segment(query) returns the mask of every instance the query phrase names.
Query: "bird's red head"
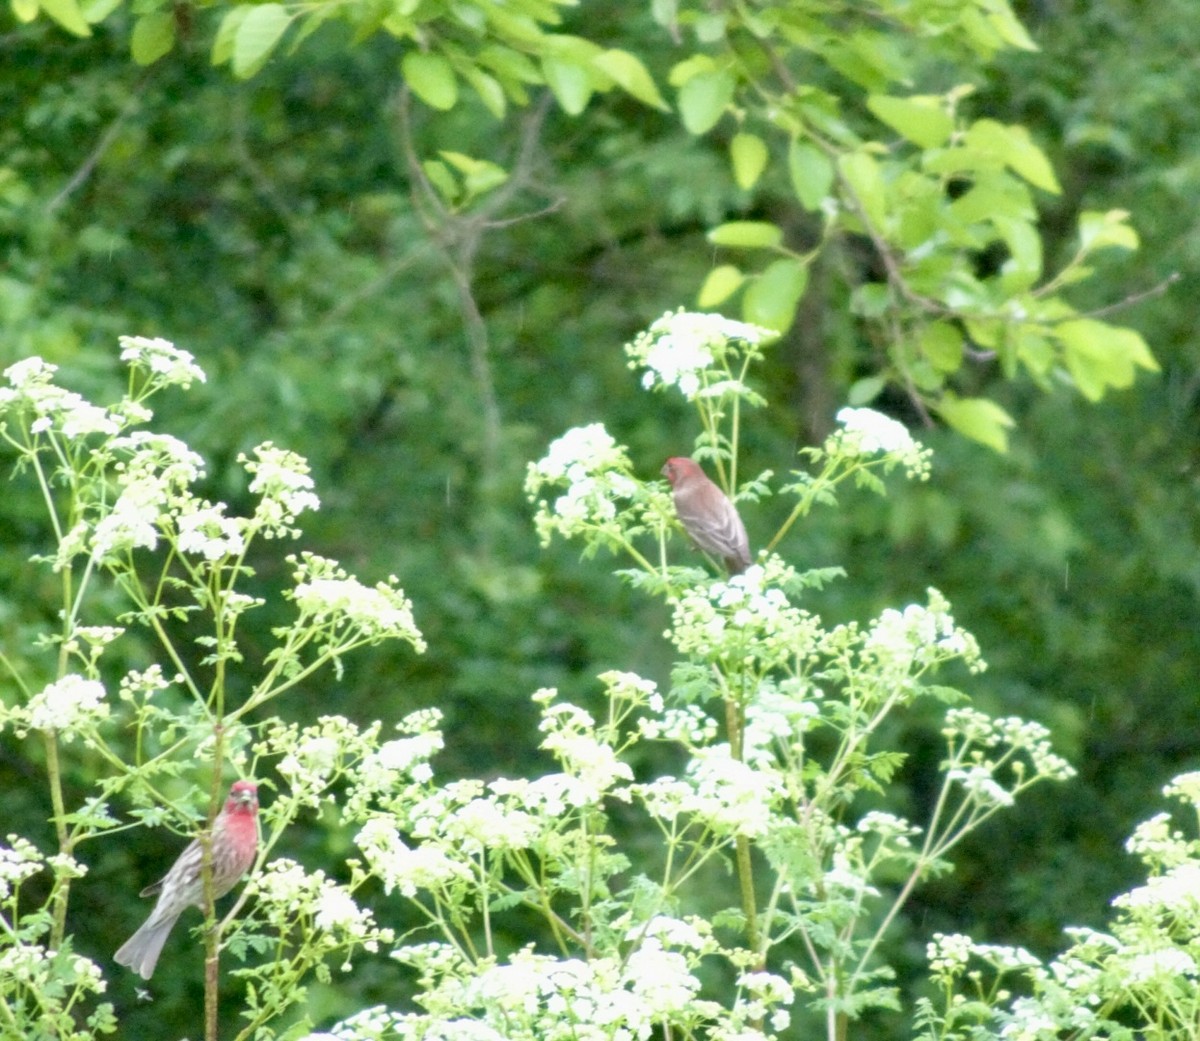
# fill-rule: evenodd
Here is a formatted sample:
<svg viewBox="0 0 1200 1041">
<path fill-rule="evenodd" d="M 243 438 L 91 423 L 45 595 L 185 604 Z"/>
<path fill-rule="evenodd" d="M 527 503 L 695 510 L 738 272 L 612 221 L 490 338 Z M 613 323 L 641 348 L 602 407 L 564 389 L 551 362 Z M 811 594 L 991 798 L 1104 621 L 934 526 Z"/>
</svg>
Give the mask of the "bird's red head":
<svg viewBox="0 0 1200 1041">
<path fill-rule="evenodd" d="M 232 785 L 226 805 L 226 809 L 231 812 L 247 812 L 254 813 L 258 810 L 257 786 L 255 782 L 242 780 L 236 782 Z"/>
<path fill-rule="evenodd" d="M 682 480 L 703 473 L 695 461 L 686 457 L 671 457 L 666 460 L 661 472 L 668 480 L 673 488 Z"/>
</svg>

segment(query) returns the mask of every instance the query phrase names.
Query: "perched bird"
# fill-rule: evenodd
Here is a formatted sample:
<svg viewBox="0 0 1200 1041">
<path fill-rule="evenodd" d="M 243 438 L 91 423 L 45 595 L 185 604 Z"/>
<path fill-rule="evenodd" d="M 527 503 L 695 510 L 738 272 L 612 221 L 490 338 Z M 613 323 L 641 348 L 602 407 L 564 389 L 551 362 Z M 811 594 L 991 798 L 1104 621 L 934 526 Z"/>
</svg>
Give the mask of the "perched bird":
<svg viewBox="0 0 1200 1041">
<path fill-rule="evenodd" d="M 115 954 L 114 960 L 138 973 L 144 979 L 150 979 L 165 941 L 180 914 L 190 905 L 203 906 L 204 888 L 202 869 L 203 847 L 197 838 L 182 853 L 163 879 L 142 891 L 141 897 L 159 894 L 157 903 L 147 920 Z M 253 864 L 258 846 L 257 814 L 258 810 L 257 785 L 250 781 L 234 782 L 223 809 L 214 820 L 211 841 L 211 871 L 214 898 L 228 892 Z"/>
<path fill-rule="evenodd" d="M 684 457 L 672 457 L 667 460 L 661 471 L 671 484 L 677 515 L 684 529 L 701 550 L 722 557 L 730 574 L 739 574 L 747 568 L 751 561 L 748 537 L 743 523 L 735 506 L 720 488 L 709 479 L 694 460 Z"/>
</svg>

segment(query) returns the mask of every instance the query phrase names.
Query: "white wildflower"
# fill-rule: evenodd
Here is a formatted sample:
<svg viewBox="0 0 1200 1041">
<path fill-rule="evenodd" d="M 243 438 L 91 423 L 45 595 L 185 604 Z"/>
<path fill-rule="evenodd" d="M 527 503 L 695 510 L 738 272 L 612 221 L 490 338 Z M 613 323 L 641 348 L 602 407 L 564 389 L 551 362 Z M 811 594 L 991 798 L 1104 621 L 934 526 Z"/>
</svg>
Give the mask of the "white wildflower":
<svg viewBox="0 0 1200 1041">
<path fill-rule="evenodd" d="M 241 453 L 237 459 L 252 477 L 249 489 L 251 493 L 261 497 L 253 517 L 267 537 L 299 534 L 294 525 L 296 518 L 307 510 L 318 510 L 320 505 L 307 461 L 297 453 L 276 447 L 272 442 L 266 442 L 253 449 L 253 458 Z"/>
<path fill-rule="evenodd" d="M 186 389 L 194 382 L 205 382 L 207 376 L 196 363 L 192 354 L 175 346 L 169 341 L 162 338 L 150 338 L 138 336 L 120 336 L 119 341 L 122 348 L 120 359 L 132 366 L 146 369 L 166 385 L 176 385 Z"/>
<path fill-rule="evenodd" d="M 65 735 L 69 741 L 72 731 L 80 726 L 106 716 L 108 712 L 104 687 L 99 681 L 72 674 L 50 684 L 31 698 L 28 708 L 30 726 L 39 730 L 55 730 Z"/>
<path fill-rule="evenodd" d="M 830 435 L 823 447 L 827 454 L 853 457 L 880 454 L 904 467 L 911 478 L 927 479 L 930 468 L 931 451 L 916 441 L 902 424 L 876 411 L 865 408 L 842 408 L 836 418 L 843 428 Z"/>
<path fill-rule="evenodd" d="M 734 343 L 755 349 L 778 336 L 776 332 L 714 314 L 678 311 L 666 313 L 625 348 L 631 368 L 643 368 L 642 382 L 645 389 L 675 387 L 689 400 L 714 393 L 743 392 L 746 388 L 730 376 L 727 358 Z"/>
</svg>

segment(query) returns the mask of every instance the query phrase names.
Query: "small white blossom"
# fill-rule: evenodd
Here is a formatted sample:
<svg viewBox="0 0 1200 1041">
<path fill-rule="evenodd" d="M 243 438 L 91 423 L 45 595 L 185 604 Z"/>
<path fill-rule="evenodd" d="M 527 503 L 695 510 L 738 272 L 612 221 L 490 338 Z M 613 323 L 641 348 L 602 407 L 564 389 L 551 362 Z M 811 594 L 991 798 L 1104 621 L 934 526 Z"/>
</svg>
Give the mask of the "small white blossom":
<svg viewBox="0 0 1200 1041">
<path fill-rule="evenodd" d="M 129 479 L 110 511 L 96 524 L 92 536 L 92 554 L 96 560 L 127 553 L 139 548 L 152 549 L 156 547 L 160 533 L 159 527 L 166 516 L 166 503 L 169 493 L 165 482 L 152 474 Z"/>
<path fill-rule="evenodd" d="M 688 401 L 701 395 L 708 396 L 743 392 L 747 389 L 730 375 L 727 359 L 735 343 L 754 349 L 778 336 L 776 332 L 714 314 L 677 311 L 666 313 L 625 348 L 631 368 L 643 368 L 642 384 L 646 388 L 677 388 Z"/>
<path fill-rule="evenodd" d="M 632 468 L 624 447 L 617 444 L 601 423 L 597 423 L 567 431 L 550 445 L 547 455 L 537 462 L 529 464 L 525 482 L 527 497 L 538 506 L 534 524 L 544 545 L 554 533 L 570 538 L 593 526 L 612 525 L 616 520 L 620 503 L 632 498 L 638 490 L 638 482 L 631 476 Z M 540 497 L 547 488 L 556 488 L 566 484 L 566 490 L 551 502 Z"/>
<path fill-rule="evenodd" d="M 23 837 L 10 833 L 7 837 L 8 846 L 0 845 L 0 902 L 6 902 L 15 890 L 19 888 L 23 882 L 37 874 L 42 869 L 42 856 L 33 844 Z"/>
<path fill-rule="evenodd" d="M 764 764 L 752 766 L 731 758 L 727 745 L 696 750 L 685 775 L 693 787 L 684 804 L 684 809 L 706 823 L 718 834 L 735 834 L 752 838 L 767 835 L 772 823 L 772 809 L 782 790 L 782 780 L 774 769 Z"/>
<path fill-rule="evenodd" d="M 122 348 L 120 359 L 132 366 L 146 369 L 166 385 L 176 385 L 186 389 L 194 382 L 205 382 L 207 376 L 196 363 L 192 354 L 175 346 L 169 341 L 162 338 L 150 338 L 138 336 L 120 336 L 119 341 Z"/>
<path fill-rule="evenodd" d="M 405 640 L 420 652 L 426 646 L 415 624 L 410 602 L 398 585 L 398 580 L 393 576 L 368 588 L 356 578 L 348 575 L 332 561 L 310 553 L 305 553 L 288 559 L 296 565 L 296 585 L 288 595 L 295 601 L 304 620 L 318 624 L 325 623 L 332 627 L 349 626 L 371 641 L 395 637 Z"/>
<path fill-rule="evenodd" d="M 290 932 L 298 923 L 309 923 L 318 934 L 316 941 L 319 948 L 327 951 L 360 946 L 369 951 L 376 951 L 380 940 L 391 941 L 392 931 L 376 927 L 371 911 L 357 906 L 350 890 L 328 878 L 322 871 L 308 872 L 298 864 L 286 858 L 276 858 L 268 863 L 261 873 L 250 880 L 246 889 L 256 898 L 258 909 L 274 927 Z"/>
<path fill-rule="evenodd" d="M 0 393 L 0 408 L 25 406 L 31 414 L 30 432 L 34 434 L 60 433 L 67 440 L 92 434 L 114 435 L 121 429 L 121 420 L 107 410 L 88 402 L 78 394 L 59 387 L 52 382 L 58 368 L 38 357 L 31 357 L 9 366 L 4 372 L 12 387 Z"/>
<path fill-rule="evenodd" d="M 244 520 L 225 516 L 225 505 L 220 503 L 215 505 L 197 500 L 190 500 L 175 516 L 178 549 L 183 553 L 196 555 L 210 561 L 239 556 L 245 549 Z"/>
<path fill-rule="evenodd" d="M 865 637 L 863 654 L 883 669 L 890 682 L 901 683 L 903 677 L 918 674 L 943 661 L 961 659 L 973 673 L 981 671 L 984 666 L 976 640 L 971 634 L 958 627 L 949 611 L 949 604 L 941 593 L 932 588 L 927 591 L 929 605 L 912 604 L 900 611 L 888 608 L 872 624 Z"/>
<path fill-rule="evenodd" d="M 105 717 L 108 712 L 104 686 L 98 681 L 72 674 L 52 683 L 31 698 L 28 707 L 29 723 L 34 729 L 59 731 L 69 740 L 73 730 L 84 724 Z"/>
<path fill-rule="evenodd" d="M 135 431 L 112 442 L 114 454 L 125 458 L 119 470 L 135 477 L 152 477 L 161 482 L 163 488 L 175 491 L 182 490 L 205 474 L 204 460 L 183 441 L 171 435 L 140 431 Z"/>
<path fill-rule="evenodd" d="M 977 763 L 968 766 L 949 770 L 946 775 L 948 781 L 958 782 L 969 795 L 980 804 L 1007 807 L 1013 805 L 1015 800 L 1013 794 L 995 780 L 992 764 Z"/>
<path fill-rule="evenodd" d="M 836 418 L 843 428 L 833 433 L 826 441 L 823 449 L 828 455 L 863 456 L 882 454 L 903 466 L 911 478 L 925 479 L 929 475 L 931 452 L 914 439 L 902 424 L 874 410 L 863 408 L 842 408 Z"/>
<path fill-rule="evenodd" d="M 1176 982 L 1182 977 L 1194 977 L 1198 974 L 1195 960 L 1183 950 L 1175 947 L 1167 947 L 1156 950 L 1146 951 L 1136 953 L 1122 965 L 1127 982 L 1134 985 L 1156 982 Z"/>
<path fill-rule="evenodd" d="M 1178 918 L 1184 921 L 1193 921 L 1200 917 L 1200 863 L 1190 861 L 1171 868 L 1163 874 L 1149 878 L 1145 884 L 1115 898 L 1112 902 L 1114 906 L 1136 913 L 1144 913 L 1153 917 Z"/>
<path fill-rule="evenodd" d="M 367 821 L 354 840 L 362 852 L 366 862 L 383 883 L 386 892 L 397 890 L 404 896 L 412 898 L 420 891 L 437 890 L 456 883 L 469 883 L 472 877 L 469 867 L 432 843 L 423 843 L 414 848 L 409 846 L 400 835 L 392 821 L 386 818 L 376 817 Z"/>
<path fill-rule="evenodd" d="M 153 664 L 143 671 L 131 670 L 121 679 L 118 694 L 122 700 L 148 699 L 160 691 L 167 689 L 172 684 L 164 676 L 160 665 Z"/>
<path fill-rule="evenodd" d="M 820 626 L 811 614 L 792 605 L 781 587 L 795 579 L 795 571 L 772 556 L 763 565 L 753 564 L 744 573 L 700 587 L 687 588 L 674 604 L 672 628 L 666 634 L 683 654 L 696 656 L 707 661 L 729 661 L 741 666 L 754 665 L 763 673 L 773 666 L 804 658 L 816 648 Z"/>
<path fill-rule="evenodd" d="M 1193 771 L 1176 776 L 1163 790 L 1163 794 L 1169 798 L 1177 798 L 1194 806 L 1200 806 L 1200 771 Z"/>
<path fill-rule="evenodd" d="M 295 519 L 306 510 L 318 510 L 320 505 L 307 461 L 297 453 L 278 448 L 272 442 L 266 442 L 253 449 L 253 458 L 240 453 L 238 460 L 252 477 L 249 489 L 251 493 L 261 497 L 253 518 L 267 537 L 295 536 L 298 532 L 294 526 Z"/>
<path fill-rule="evenodd" d="M 974 944 L 970 937 L 963 934 L 952 934 L 934 933 L 933 938 L 926 946 L 926 956 L 932 972 L 939 977 L 953 977 L 959 975 L 964 969 L 974 949 Z"/>
<path fill-rule="evenodd" d="M 37 356 L 32 356 L 11 365 L 4 370 L 4 375 L 9 381 L 13 388 L 19 391 L 26 391 L 35 387 L 44 386 L 50 382 L 59 367 Z"/>
</svg>

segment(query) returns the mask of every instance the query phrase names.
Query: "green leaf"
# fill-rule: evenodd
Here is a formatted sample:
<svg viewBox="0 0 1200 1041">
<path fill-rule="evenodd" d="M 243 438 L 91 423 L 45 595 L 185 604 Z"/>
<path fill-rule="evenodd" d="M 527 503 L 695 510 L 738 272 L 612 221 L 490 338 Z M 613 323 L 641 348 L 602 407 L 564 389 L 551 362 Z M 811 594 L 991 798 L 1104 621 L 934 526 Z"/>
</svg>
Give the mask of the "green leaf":
<svg viewBox="0 0 1200 1041">
<path fill-rule="evenodd" d="M 806 287 L 808 279 L 808 268 L 799 261 L 789 258 L 774 261 L 760 274 L 754 278 L 743 297 L 742 312 L 745 321 L 782 333 L 790 327 L 795 318 L 796 309 Z"/>
<path fill-rule="evenodd" d="M 439 111 L 446 111 L 454 106 L 458 98 L 458 81 L 449 62 L 441 53 L 412 50 L 406 53 L 401 61 L 401 70 L 407 84 L 424 103 Z"/>
<path fill-rule="evenodd" d="M 772 248 L 780 246 L 783 240 L 783 234 L 780 228 L 770 222 L 750 221 L 732 221 L 718 226 L 707 233 L 707 240 L 716 245 L 743 248 Z"/>
<path fill-rule="evenodd" d="M 847 393 L 847 403 L 854 407 L 864 406 L 875 400 L 884 389 L 887 383 L 886 379 L 881 376 L 871 376 L 857 380 L 851 385 Z"/>
<path fill-rule="evenodd" d="M 121 4 L 122 0 L 80 0 L 80 9 L 86 22 L 90 25 L 94 25 L 100 23 L 115 11 Z M 36 2 L 32 5 L 36 15 Z M 14 13 L 18 4 L 14 2 Z"/>
<path fill-rule="evenodd" d="M 1006 125 L 990 119 L 981 119 L 971 125 L 965 136 L 967 146 L 990 154 L 1034 186 L 1058 195 L 1061 190 L 1049 161 L 1041 150 L 1033 141 L 1027 129 L 1019 125 Z"/>
<path fill-rule="evenodd" d="M 75 35 L 82 37 L 91 36 L 91 30 L 84 17 L 76 0 L 40 0 L 40 9 L 48 15 L 63 28 Z"/>
<path fill-rule="evenodd" d="M 922 148 L 939 148 L 950 138 L 954 128 L 953 119 L 942 107 L 940 98 L 932 96 L 916 96 L 905 98 L 882 95 L 871 95 L 867 101 L 868 107 L 880 120 L 910 141 Z"/>
<path fill-rule="evenodd" d="M 817 211 L 830 193 L 834 177 L 833 165 L 827 156 L 811 142 L 794 139 L 788 148 L 788 169 L 793 189 L 799 201 L 808 211 Z"/>
<path fill-rule="evenodd" d="M 575 116 L 583 112 L 593 92 L 592 78 L 585 68 L 577 64 L 545 56 L 541 62 L 546 82 L 562 109 L 569 115 Z"/>
<path fill-rule="evenodd" d="M 1029 288 L 1042 276 L 1042 241 L 1037 229 L 1028 221 L 997 216 L 993 221 L 1009 251 L 1010 256 L 1003 266 L 1001 283 L 1006 293 L 1011 295 Z"/>
<path fill-rule="evenodd" d="M 987 21 L 1005 43 L 1015 48 L 1030 51 L 1037 51 L 1038 47 L 1014 13 L 1006 0 L 993 0 L 985 5 Z"/>
<path fill-rule="evenodd" d="M 39 10 L 38 0 L 11 0 L 11 8 L 17 21 L 23 24 L 27 24 L 33 21 L 37 17 Z"/>
<path fill-rule="evenodd" d="M 463 75 L 490 113 L 497 119 L 502 119 L 506 113 L 507 101 L 503 87 L 497 79 L 475 66 L 469 66 L 463 71 Z"/>
<path fill-rule="evenodd" d="M 937 371 L 944 373 L 955 372 L 961 365 L 963 354 L 963 339 L 960 331 L 954 324 L 944 321 L 936 321 L 924 327 L 919 335 L 918 346 L 924 356 Z"/>
<path fill-rule="evenodd" d="M 718 266 L 709 272 L 698 294 L 697 305 L 702 308 L 712 308 L 721 304 L 740 288 L 746 276 L 735 266 L 727 264 Z"/>
<path fill-rule="evenodd" d="M 1135 330 L 1109 325 L 1096 319 L 1075 319 L 1054 327 L 1054 334 L 1064 349 L 1067 368 L 1080 392 L 1091 401 L 1099 400 L 1107 388 L 1125 389 L 1133 384 L 1137 367 L 1157 372 L 1159 367 L 1142 337 Z"/>
<path fill-rule="evenodd" d="M 211 57 L 211 61 L 214 66 L 219 66 L 232 60 L 236 37 L 241 25 L 252 9 L 248 6 L 232 7 L 222 18 L 214 38 Z"/>
<path fill-rule="evenodd" d="M 437 160 L 426 160 L 420 164 L 426 177 L 446 203 L 452 205 L 456 203 L 461 195 L 459 183 L 447 165 Z"/>
<path fill-rule="evenodd" d="M 171 51 L 175 41 L 175 20 L 172 13 L 164 11 L 154 11 L 139 17 L 135 23 L 131 36 L 131 56 L 137 65 L 148 66 Z"/>
<path fill-rule="evenodd" d="M 1008 443 L 1007 429 L 1014 427 L 1014 422 L 1005 410 L 991 400 L 982 398 L 959 398 L 947 392 L 937 405 L 937 411 L 951 428 L 972 439 L 1002 453 L 1007 451 Z"/>
<path fill-rule="evenodd" d="M 868 219 L 875 228 L 881 229 L 884 223 L 886 211 L 886 203 L 882 173 L 874 157 L 863 151 L 857 151 L 840 156 L 839 165 L 843 176 L 853 191 L 864 210 Z"/>
<path fill-rule="evenodd" d="M 247 79 L 260 70 L 290 24 L 291 18 L 281 4 L 269 3 L 252 7 L 237 27 L 232 49 L 232 70 L 238 78 Z"/>
<path fill-rule="evenodd" d="M 675 64 L 671 69 L 668 75 L 668 83 L 677 89 L 681 87 L 692 78 L 701 74 L 714 72 L 718 69 L 716 63 L 711 56 L 703 54 L 695 54 Z"/>
<path fill-rule="evenodd" d="M 736 81 L 732 72 L 723 69 L 694 75 L 681 86 L 678 93 L 680 115 L 685 128 L 690 133 L 697 136 L 705 133 L 715 125 L 732 102 Z"/>
<path fill-rule="evenodd" d="M 610 49 L 593 59 L 593 64 L 625 91 L 633 97 L 650 107 L 663 111 L 671 111 L 646 67 L 636 56 L 624 50 Z"/>
<path fill-rule="evenodd" d="M 455 168 L 463 175 L 466 190 L 469 196 L 477 196 L 502 184 L 508 179 L 508 172 L 498 165 L 490 161 L 477 159 L 468 155 L 454 151 L 442 150 L 440 154 L 445 161 Z"/>
<path fill-rule="evenodd" d="M 1129 211 L 1115 209 L 1103 213 L 1092 211 L 1085 211 L 1080 215 L 1079 222 L 1080 247 L 1083 252 L 1109 247 L 1115 247 L 1133 250 L 1138 249 L 1139 241 L 1137 232 L 1128 225 Z"/>
<path fill-rule="evenodd" d="M 756 135 L 739 131 L 730 141 L 730 150 L 735 179 L 738 186 L 744 190 L 750 189 L 758 180 L 769 158 L 769 154 L 766 144 Z"/>
</svg>

